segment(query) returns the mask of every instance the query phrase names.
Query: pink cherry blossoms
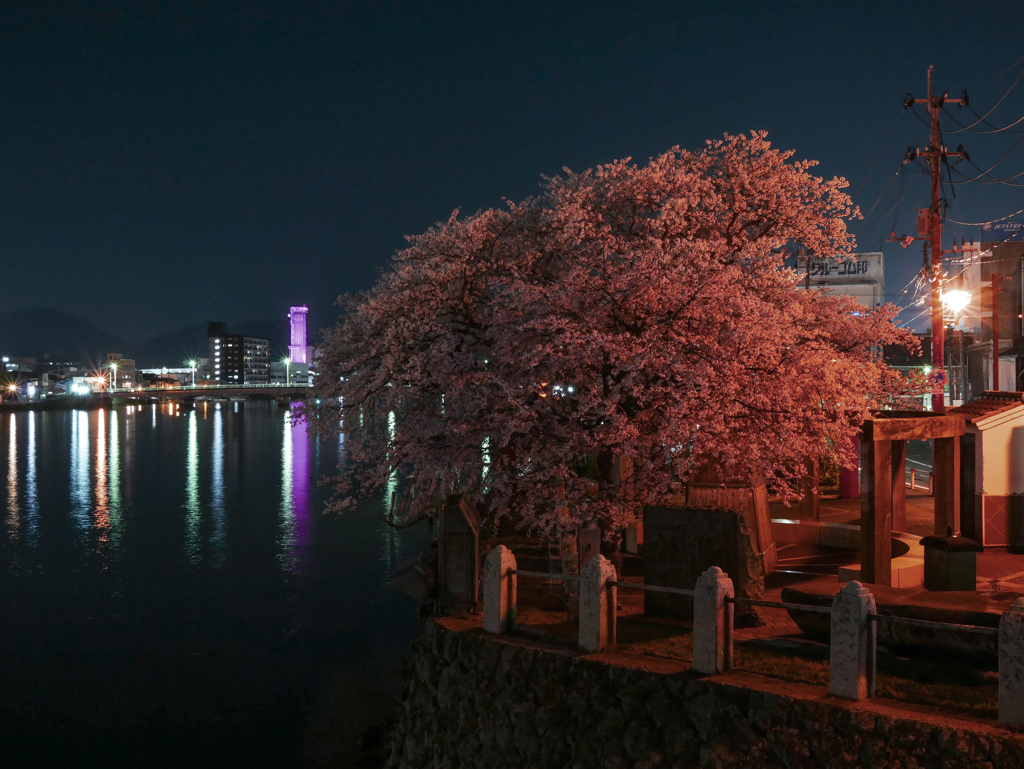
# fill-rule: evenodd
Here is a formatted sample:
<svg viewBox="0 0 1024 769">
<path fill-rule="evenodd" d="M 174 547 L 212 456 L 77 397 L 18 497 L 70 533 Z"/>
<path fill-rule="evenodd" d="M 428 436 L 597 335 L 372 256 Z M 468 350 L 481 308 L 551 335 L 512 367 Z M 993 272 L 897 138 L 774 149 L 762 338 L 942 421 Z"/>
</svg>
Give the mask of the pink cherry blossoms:
<svg viewBox="0 0 1024 769">
<path fill-rule="evenodd" d="M 835 447 L 846 447 L 864 417 L 906 390 L 909 384 L 880 361 L 880 344 L 911 343 L 910 334 L 893 326 L 894 307 L 855 316 L 853 299 L 794 289 L 799 279 L 783 262 L 796 252 L 826 257 L 853 251 L 844 221 L 857 215 L 840 179 L 824 180 L 808 173 L 813 164 L 771 148 L 764 132 L 709 142 L 700 152 L 675 148 L 640 167 L 625 159 L 582 173 L 547 179 L 539 197 L 442 223 L 414 238 L 372 290 L 345 301 L 346 315 L 326 336 L 316 394 L 322 401 L 320 422 L 341 422 L 346 454 L 338 479 L 339 507 L 401 476 L 404 514 L 423 513 L 436 498 L 467 492 L 491 522 L 504 518 L 540 533 L 558 533 L 595 519 L 609 533 L 624 527 L 648 504 L 679 490 L 697 466 L 709 463 L 729 478 L 755 474 L 783 493 L 791 489 L 803 458 L 828 454 L 849 462 Z"/>
</svg>

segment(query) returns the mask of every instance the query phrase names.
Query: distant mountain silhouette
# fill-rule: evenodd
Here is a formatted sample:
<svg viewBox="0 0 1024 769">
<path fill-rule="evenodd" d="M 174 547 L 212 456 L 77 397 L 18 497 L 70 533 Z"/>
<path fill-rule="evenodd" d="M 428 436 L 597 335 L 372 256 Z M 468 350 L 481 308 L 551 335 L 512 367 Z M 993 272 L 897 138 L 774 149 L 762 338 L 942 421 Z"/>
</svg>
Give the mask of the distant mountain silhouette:
<svg viewBox="0 0 1024 769">
<path fill-rule="evenodd" d="M 0 355 L 27 357 L 57 361 L 74 360 L 96 365 L 105 360 L 107 353 L 117 352 L 134 359 L 138 368 L 179 367 L 190 358 L 208 356 L 207 321 L 169 333 L 159 335 L 137 344 L 131 344 L 116 335 L 103 331 L 79 316 L 50 309 L 33 309 L 0 313 Z M 289 325 L 287 319 L 275 320 L 250 320 L 236 323 L 228 322 L 228 332 L 271 339 L 271 359 L 277 359 L 286 354 L 289 340 Z M 310 343 L 316 341 L 312 330 Z"/>
<path fill-rule="evenodd" d="M 57 361 L 77 360 L 95 365 L 104 360 L 107 352 L 126 352 L 130 346 L 126 341 L 115 335 L 101 330 L 83 318 L 72 314 L 49 309 L 33 309 L 0 313 L 0 355 L 27 357 Z"/>
</svg>

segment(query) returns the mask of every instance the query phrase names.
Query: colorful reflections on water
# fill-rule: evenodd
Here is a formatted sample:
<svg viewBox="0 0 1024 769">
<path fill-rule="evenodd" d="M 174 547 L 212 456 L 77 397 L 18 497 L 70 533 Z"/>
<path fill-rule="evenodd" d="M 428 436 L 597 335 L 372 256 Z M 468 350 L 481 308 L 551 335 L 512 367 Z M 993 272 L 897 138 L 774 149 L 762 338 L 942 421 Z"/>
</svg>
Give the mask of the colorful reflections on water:
<svg viewBox="0 0 1024 769">
<path fill-rule="evenodd" d="M 20 524 L 20 511 L 18 493 L 18 465 L 17 442 L 17 425 L 15 415 L 11 413 L 9 423 L 8 467 L 7 484 L 8 497 L 7 502 L 8 511 L 7 524 L 12 541 L 17 539 L 18 531 Z"/>
<path fill-rule="evenodd" d="M 108 459 L 106 451 L 106 433 L 104 412 L 101 408 L 97 413 L 96 426 L 94 489 L 94 528 L 97 540 L 97 552 L 101 554 L 105 553 L 110 527 L 108 484 L 109 480 L 108 471 Z"/>
<path fill-rule="evenodd" d="M 38 505 L 36 439 L 36 422 L 34 413 L 25 414 L 25 446 L 20 446 L 20 434 L 17 415 L 11 413 L 4 422 L 7 429 L 7 472 L 6 483 L 7 511 L 6 524 L 10 542 L 15 545 L 21 540 L 34 547 L 37 543 Z M 13 565 L 17 566 L 16 556 Z"/>
<path fill-rule="evenodd" d="M 151 405 L 88 411 L 4 414 L 0 420 L 0 475 L 7 483 L 0 493 L 6 504 L 6 542 L 10 543 L 12 566 L 27 544 L 34 548 L 52 532 L 60 540 L 60 527 L 75 533 L 72 539 L 98 570 L 105 570 L 121 560 L 129 528 L 163 526 L 162 549 L 172 548 L 184 564 L 226 569 L 236 544 L 230 541 L 234 520 L 245 520 L 245 506 L 254 483 L 252 472 L 280 471 L 280 497 L 271 514 L 276 516 L 275 553 L 277 568 L 290 573 L 302 572 L 311 559 L 315 537 L 314 501 L 321 450 L 326 450 L 324 460 L 334 464 L 334 445 L 308 436 L 304 422 L 291 423 L 289 411 L 282 415 L 256 407 L 250 416 L 236 404 L 210 402 L 193 407 Z M 45 454 L 47 445 L 62 445 L 59 459 Z M 146 477 L 134 477 L 141 463 L 150 468 Z M 166 514 L 174 515 L 175 525 L 167 529 Z M 162 492 L 169 481 L 177 492 Z M 262 432 L 267 424 L 274 424 L 271 433 Z"/>
<path fill-rule="evenodd" d="M 290 412 L 283 415 L 283 434 L 281 460 L 280 549 L 279 559 L 286 570 L 293 572 L 301 570 L 303 555 L 308 555 L 311 535 L 310 506 L 310 467 L 309 438 L 304 421 L 292 421 Z"/>
<path fill-rule="evenodd" d="M 81 531 L 87 531 L 90 525 L 91 502 L 90 487 L 90 458 L 89 447 L 90 435 L 89 414 L 85 411 L 73 411 L 71 415 L 71 433 L 70 490 L 71 514 Z"/>
<path fill-rule="evenodd" d="M 187 556 L 193 563 L 197 563 L 200 557 L 200 528 L 201 518 L 200 501 L 198 419 L 197 413 L 194 409 L 188 416 L 188 437 L 186 465 L 186 548 Z"/>
<path fill-rule="evenodd" d="M 35 538 L 38 513 L 37 466 L 36 443 L 36 412 L 28 412 L 28 440 L 26 456 L 26 462 L 25 503 L 28 517 L 29 527 L 33 539 Z"/>
<path fill-rule="evenodd" d="M 213 436 L 211 448 L 211 510 L 213 521 L 213 530 L 211 538 L 211 557 L 215 566 L 223 566 L 226 530 L 224 492 L 224 417 L 220 403 L 215 403 L 213 417 Z"/>
</svg>

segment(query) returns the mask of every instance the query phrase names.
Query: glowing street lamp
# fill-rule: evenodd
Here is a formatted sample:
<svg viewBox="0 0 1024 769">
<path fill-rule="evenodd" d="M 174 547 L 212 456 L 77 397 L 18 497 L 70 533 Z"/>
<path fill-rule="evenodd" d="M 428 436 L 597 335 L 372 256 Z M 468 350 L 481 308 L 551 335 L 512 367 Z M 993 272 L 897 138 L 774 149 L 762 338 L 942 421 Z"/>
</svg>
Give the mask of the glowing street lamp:
<svg viewBox="0 0 1024 769">
<path fill-rule="evenodd" d="M 969 304 L 971 297 L 969 292 L 961 289 L 953 289 L 942 294 L 942 302 L 956 315 L 963 311 Z"/>
<path fill-rule="evenodd" d="M 110 381 L 110 390 L 116 390 L 116 384 L 117 371 L 118 365 L 116 361 L 112 361 L 109 366 L 111 372 Z"/>
<path fill-rule="evenodd" d="M 192 386 L 195 387 L 195 374 L 197 366 L 197 362 L 196 359 L 189 359 L 186 363 L 191 370 L 192 374 Z"/>
<path fill-rule="evenodd" d="M 289 356 L 282 360 L 286 368 L 286 386 L 290 386 L 290 366 L 292 362 Z"/>
</svg>

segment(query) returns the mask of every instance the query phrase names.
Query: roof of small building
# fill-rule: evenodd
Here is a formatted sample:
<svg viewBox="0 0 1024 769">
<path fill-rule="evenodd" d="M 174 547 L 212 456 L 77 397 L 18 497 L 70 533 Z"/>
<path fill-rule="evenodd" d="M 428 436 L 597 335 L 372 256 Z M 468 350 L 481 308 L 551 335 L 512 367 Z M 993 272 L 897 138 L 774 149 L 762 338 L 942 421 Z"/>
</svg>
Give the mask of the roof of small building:
<svg viewBox="0 0 1024 769">
<path fill-rule="evenodd" d="M 1024 414 L 1024 392 L 990 391 L 985 391 L 982 395 L 960 406 L 948 409 L 947 413 L 954 413 L 963 415 L 966 419 L 967 423 L 975 425 L 992 417 L 999 416 L 1010 416 L 1009 412 L 1019 409 L 1022 417 Z"/>
</svg>

